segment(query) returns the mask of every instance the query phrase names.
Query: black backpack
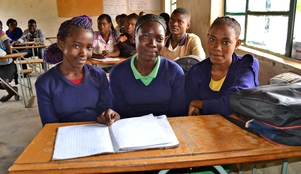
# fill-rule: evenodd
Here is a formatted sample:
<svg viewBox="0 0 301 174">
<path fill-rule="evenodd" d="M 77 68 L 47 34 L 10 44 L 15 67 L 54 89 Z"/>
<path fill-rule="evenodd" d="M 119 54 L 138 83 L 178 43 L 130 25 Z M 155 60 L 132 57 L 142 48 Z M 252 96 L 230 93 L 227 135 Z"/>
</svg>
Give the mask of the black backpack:
<svg viewBox="0 0 301 174">
<path fill-rule="evenodd" d="M 296 146 L 301 145 L 301 83 L 297 83 L 295 84 L 288 84 L 266 85 L 248 89 L 237 92 L 231 95 L 230 100 L 230 104 L 235 116 L 233 117 L 227 117 L 227 119 L 250 132 L 258 135 L 274 143 L 278 144 Z"/>
</svg>

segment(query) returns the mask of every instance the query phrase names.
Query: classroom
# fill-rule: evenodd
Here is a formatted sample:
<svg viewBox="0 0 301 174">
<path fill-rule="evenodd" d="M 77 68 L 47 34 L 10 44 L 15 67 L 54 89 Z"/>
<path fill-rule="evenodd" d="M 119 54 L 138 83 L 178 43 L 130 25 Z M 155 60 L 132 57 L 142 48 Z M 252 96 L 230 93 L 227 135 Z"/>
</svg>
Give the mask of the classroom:
<svg viewBox="0 0 301 174">
<path fill-rule="evenodd" d="M 200 37 L 206 55 L 208 54 L 207 37 L 208 30 L 211 24 L 216 18 L 225 14 L 226 0 L 158 0 L 152 1 L 144 0 L 94 0 L 97 1 L 102 1 L 103 6 L 98 8 L 94 6 L 94 10 L 99 13 L 91 16 L 93 23 L 92 29 L 97 31 L 97 17 L 101 14 L 106 12 L 111 15 L 115 27 L 116 26 L 115 17 L 119 12 L 115 9 L 120 9 L 122 13 L 128 14 L 133 13 L 139 14 L 142 7 L 144 12 L 148 13 L 159 14 L 163 12 L 170 14 L 176 7 L 183 7 L 188 9 L 191 13 L 191 27 L 186 31 L 194 33 Z M 40 130 L 42 128 L 37 107 L 36 100 L 31 108 L 24 108 L 23 101 L 11 101 L 4 103 L 0 103 L 0 174 L 7 173 L 8 169 Z M 46 37 L 55 37 L 58 29 L 61 23 L 71 17 L 59 17 L 59 13 L 63 13 L 65 11 L 59 12 L 58 4 L 66 2 L 61 0 L 28 0 L 24 1 L 20 0 L 0 0 L 0 19 L 3 24 L 3 31 L 7 31 L 6 20 L 12 17 L 18 21 L 18 27 L 26 30 L 28 19 L 35 19 L 37 22 L 37 26 L 45 32 Z M 292 72 L 301 75 L 301 61 L 287 56 L 292 53 L 273 54 L 269 51 L 262 49 L 256 49 L 256 47 L 250 47 L 242 45 L 235 52 L 242 55 L 249 53 L 258 59 L 260 65 L 259 74 L 259 84 L 264 85 L 269 84 L 269 80 L 276 75 L 287 72 Z M 282 163 L 278 161 L 272 161 L 270 162 L 257 164 L 257 173 L 264 174 L 269 174 L 280 173 Z M 301 173 L 301 157 L 289 159 L 288 174 L 294 174 Z M 247 164 L 244 173 L 248 174 L 252 172 L 252 164 Z M 48 39 L 45 44 L 50 45 L 51 43 Z M 36 77 L 33 77 L 32 82 L 36 81 Z M 83 2 L 73 0 L 76 2 L 83 4 Z M 4 94 L 2 89 L 0 95 Z M 294 0 L 295 4 L 299 0 Z M 231 10 L 228 14 L 232 15 Z"/>
</svg>

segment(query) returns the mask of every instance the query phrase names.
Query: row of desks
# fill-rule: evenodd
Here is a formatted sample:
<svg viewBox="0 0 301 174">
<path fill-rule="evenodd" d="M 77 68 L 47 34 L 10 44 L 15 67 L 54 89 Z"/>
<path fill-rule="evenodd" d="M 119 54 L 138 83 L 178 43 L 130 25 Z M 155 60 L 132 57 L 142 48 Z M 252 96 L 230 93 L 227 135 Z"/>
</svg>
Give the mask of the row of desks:
<svg viewBox="0 0 301 174">
<path fill-rule="evenodd" d="M 273 144 L 265 140 L 238 127 L 219 115 L 207 115 L 205 116 L 194 116 L 169 118 L 170 123 L 180 143 L 180 147 L 169 149 L 157 149 L 111 154 L 105 154 L 68 160 L 52 161 L 52 157 L 57 128 L 61 126 L 80 124 L 88 124 L 91 122 L 73 123 L 57 123 L 45 125 L 24 151 L 9 169 L 9 174 L 26 173 L 49 173 L 53 174 L 58 173 L 106 173 L 127 172 L 157 170 L 161 170 L 177 168 L 186 168 L 203 166 L 207 166 L 253 162 L 281 159 L 301 156 L 301 146 L 281 146 Z"/>
</svg>

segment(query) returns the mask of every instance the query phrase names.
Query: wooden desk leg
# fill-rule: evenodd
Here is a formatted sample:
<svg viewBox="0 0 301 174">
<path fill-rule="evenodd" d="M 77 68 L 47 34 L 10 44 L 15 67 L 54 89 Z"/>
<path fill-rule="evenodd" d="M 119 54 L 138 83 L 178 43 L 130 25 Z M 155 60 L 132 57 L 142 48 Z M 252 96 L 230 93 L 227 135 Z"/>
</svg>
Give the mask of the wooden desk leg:
<svg viewBox="0 0 301 174">
<path fill-rule="evenodd" d="M 13 89 L 15 88 L 13 88 L 8 84 L 1 78 L 0 77 L 0 82 L 3 83 L 8 87 L 16 94 L 20 97 L 23 97 L 15 90 Z"/>
<path fill-rule="evenodd" d="M 287 173 L 288 163 L 288 159 L 286 159 L 288 158 L 284 159 L 282 166 L 282 174 L 286 174 Z"/>
<path fill-rule="evenodd" d="M 252 174 L 256 174 L 257 166 L 255 163 L 253 166 Z"/>
<path fill-rule="evenodd" d="M 240 163 L 239 166 L 239 174 L 243 174 L 243 163 Z"/>
<path fill-rule="evenodd" d="M 21 61 L 22 57 L 20 57 L 16 59 L 16 64 L 17 68 L 18 78 L 21 90 L 22 96 L 24 102 L 25 108 L 28 108 L 32 106 L 34 99 L 31 83 L 31 82 L 30 78 L 29 73 L 27 77 L 24 77 L 24 75 Z M 26 88 L 28 88 L 28 93 L 26 89 Z M 27 80 L 27 84 L 26 86 L 26 82 Z"/>
<path fill-rule="evenodd" d="M 42 57 L 44 69 L 44 72 L 48 71 L 49 67 L 48 69 L 48 64 L 47 63 L 44 59 L 44 53 L 45 49 L 43 47 L 42 50 Z"/>
<path fill-rule="evenodd" d="M 25 92 L 23 86 L 24 82 L 22 81 L 24 80 L 21 76 L 21 71 L 23 70 L 21 61 L 22 57 L 18 58 L 16 58 L 16 65 L 17 69 L 18 79 L 20 86 L 22 96 L 25 107 L 26 107 L 27 103 L 26 102 Z"/>
<path fill-rule="evenodd" d="M 221 174 L 228 174 L 228 173 L 222 166 L 218 165 L 216 166 L 212 166 Z"/>
<path fill-rule="evenodd" d="M 160 174 L 165 174 L 170 170 L 161 170 L 157 173 Z"/>
</svg>

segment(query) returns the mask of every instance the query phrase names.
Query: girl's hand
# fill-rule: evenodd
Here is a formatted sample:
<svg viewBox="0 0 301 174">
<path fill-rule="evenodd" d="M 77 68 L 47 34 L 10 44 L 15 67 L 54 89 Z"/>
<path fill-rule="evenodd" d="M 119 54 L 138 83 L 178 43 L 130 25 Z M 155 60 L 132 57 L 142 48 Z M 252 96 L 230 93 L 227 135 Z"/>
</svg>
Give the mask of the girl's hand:
<svg viewBox="0 0 301 174">
<path fill-rule="evenodd" d="M 102 55 L 103 58 L 109 57 L 109 53 L 111 53 L 107 50 L 103 50 L 101 55 Z"/>
<path fill-rule="evenodd" d="M 196 107 L 194 107 L 190 105 L 188 110 L 188 114 L 189 116 L 193 116 L 200 115 L 200 109 Z"/>
<path fill-rule="evenodd" d="M 120 119 L 120 115 L 116 112 L 111 109 L 107 109 L 109 110 L 103 112 L 100 116 L 98 116 L 96 121 L 101 124 L 104 124 L 108 126 L 112 125 L 114 122 Z"/>
<path fill-rule="evenodd" d="M 194 100 L 190 103 L 188 111 L 188 115 L 191 116 L 200 115 L 200 109 L 202 109 L 202 105 L 203 101 L 201 100 Z"/>
<path fill-rule="evenodd" d="M 124 34 L 124 36 L 120 36 L 118 39 L 118 42 L 123 42 L 127 40 L 127 38 Z"/>
</svg>

